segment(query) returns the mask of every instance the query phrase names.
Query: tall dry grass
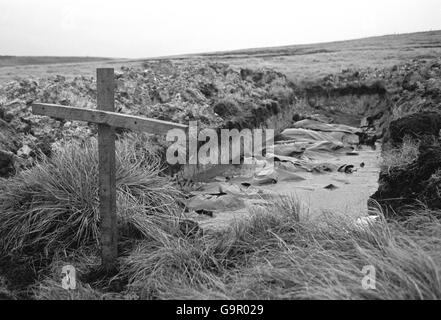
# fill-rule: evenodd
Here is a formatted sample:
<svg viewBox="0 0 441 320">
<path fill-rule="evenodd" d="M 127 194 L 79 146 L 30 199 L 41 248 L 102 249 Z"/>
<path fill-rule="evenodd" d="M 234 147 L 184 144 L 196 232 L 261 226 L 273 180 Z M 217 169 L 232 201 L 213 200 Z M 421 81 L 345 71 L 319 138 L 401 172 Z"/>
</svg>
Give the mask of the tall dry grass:
<svg viewBox="0 0 441 320">
<path fill-rule="evenodd" d="M 324 216 L 319 224 L 315 221 L 300 221 L 291 214 L 292 210 L 275 212 L 270 208 L 256 211 L 250 220 L 235 225 L 227 232 L 209 235 L 196 239 L 174 238 L 154 246 L 142 243 L 124 260 L 122 273 L 129 278 L 129 292 L 135 292 L 140 298 L 179 299 L 441 299 L 441 293 L 441 223 L 425 210 L 416 212 L 413 217 L 404 222 L 387 222 L 379 211 L 380 218 L 377 222 L 360 227 L 352 220 L 333 215 Z M 369 290 L 362 288 L 363 266 L 374 266 L 376 271 L 376 290 Z"/>
<path fill-rule="evenodd" d="M 386 170 L 389 170 L 393 168 L 403 168 L 415 161 L 418 158 L 420 141 L 413 139 L 408 136 L 403 137 L 403 142 L 399 147 L 386 150 L 382 153 L 381 167 Z"/>
<path fill-rule="evenodd" d="M 45 157 L 31 169 L 24 171 L 9 179 L 4 181 L 0 195 L 0 251 L 10 254 L 24 252 L 31 254 L 35 252 L 52 252 L 80 248 L 99 243 L 98 172 L 97 145 L 95 139 L 81 144 L 70 141 L 66 141 L 51 158 Z M 159 228 L 169 228 L 179 214 L 179 210 L 176 200 L 180 198 L 180 193 L 172 184 L 169 178 L 160 175 L 161 169 L 160 159 L 140 137 L 131 135 L 118 141 L 116 154 L 117 160 L 116 178 L 117 188 L 117 210 L 119 229 L 122 237 L 133 237 L 137 235 L 150 238 L 159 238 L 163 235 Z"/>
<path fill-rule="evenodd" d="M 298 219 L 299 207 L 294 200 L 281 205 L 276 203 L 255 209 L 250 219 L 238 221 L 227 230 L 193 237 L 171 232 L 161 239 L 150 241 L 140 240 L 133 250 L 120 259 L 121 271 L 115 278 L 124 279 L 128 284 L 123 291 L 116 293 L 91 286 L 82 282 L 77 292 L 67 293 L 61 289 L 55 278 L 46 279 L 34 286 L 35 297 L 39 299 L 199 299 L 441 299 L 441 222 L 427 209 L 419 208 L 407 220 L 398 222 L 386 221 L 379 208 L 372 211 L 381 217 L 374 222 L 362 225 L 358 224 L 352 219 L 330 214 L 321 217 L 319 221 Z M 373 266 L 376 271 L 375 289 L 363 289 L 363 266 Z M 80 265 L 93 265 L 89 258 L 82 258 Z"/>
</svg>

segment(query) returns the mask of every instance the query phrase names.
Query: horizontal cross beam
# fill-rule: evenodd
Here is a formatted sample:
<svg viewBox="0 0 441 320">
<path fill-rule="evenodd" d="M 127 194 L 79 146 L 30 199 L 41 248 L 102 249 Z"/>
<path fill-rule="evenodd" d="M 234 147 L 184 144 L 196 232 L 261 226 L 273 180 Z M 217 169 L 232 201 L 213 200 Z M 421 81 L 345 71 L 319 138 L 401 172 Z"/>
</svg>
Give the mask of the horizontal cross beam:
<svg viewBox="0 0 441 320">
<path fill-rule="evenodd" d="M 115 127 L 148 132 L 155 134 L 165 134 L 172 129 L 178 129 L 187 130 L 188 126 L 181 124 L 155 119 L 148 118 L 130 115 L 107 111 L 81 108 L 61 105 L 40 103 L 34 103 L 32 106 L 32 110 L 34 114 L 47 116 L 55 118 L 59 118 L 72 120 L 83 121 L 100 124 L 103 124 Z"/>
</svg>

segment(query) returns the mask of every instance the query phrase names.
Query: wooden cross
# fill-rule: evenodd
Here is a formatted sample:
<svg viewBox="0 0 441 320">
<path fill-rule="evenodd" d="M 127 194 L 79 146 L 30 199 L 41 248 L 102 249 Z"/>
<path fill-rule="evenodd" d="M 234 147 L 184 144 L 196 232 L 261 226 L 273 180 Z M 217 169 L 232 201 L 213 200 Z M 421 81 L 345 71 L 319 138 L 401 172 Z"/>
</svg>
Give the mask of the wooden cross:
<svg viewBox="0 0 441 320">
<path fill-rule="evenodd" d="M 116 269 L 117 247 L 117 221 L 116 214 L 115 137 L 114 128 L 117 127 L 149 132 L 156 134 L 166 134 L 168 130 L 177 128 L 187 130 L 187 126 L 180 124 L 148 118 L 122 114 L 114 112 L 114 96 L 115 88 L 113 68 L 99 68 L 97 71 L 97 110 L 50 104 L 36 103 L 31 106 L 34 114 L 80 121 L 85 121 L 98 124 L 99 175 L 99 196 L 100 204 L 99 209 L 101 221 L 101 249 L 102 265 L 106 271 L 112 271 Z"/>
</svg>

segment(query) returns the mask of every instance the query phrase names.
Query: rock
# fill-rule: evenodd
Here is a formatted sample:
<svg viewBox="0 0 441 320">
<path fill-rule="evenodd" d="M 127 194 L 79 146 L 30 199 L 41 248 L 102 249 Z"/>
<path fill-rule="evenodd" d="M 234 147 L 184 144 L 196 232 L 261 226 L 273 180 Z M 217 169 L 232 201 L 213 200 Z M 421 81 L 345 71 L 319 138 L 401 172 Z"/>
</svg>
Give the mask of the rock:
<svg viewBox="0 0 441 320">
<path fill-rule="evenodd" d="M 212 97 L 216 96 L 219 91 L 215 85 L 216 84 L 210 83 L 202 83 L 200 86 L 200 90 L 203 95 L 208 98 L 212 98 Z"/>
<path fill-rule="evenodd" d="M 239 109 L 237 104 L 234 100 L 230 99 L 222 99 L 215 104 L 213 108 L 214 112 L 223 118 L 237 115 L 239 113 Z"/>
<path fill-rule="evenodd" d="M 345 164 L 345 165 L 340 166 L 337 171 L 340 172 L 348 173 L 349 174 L 354 172 L 355 171 L 354 169 L 354 165 L 349 165 Z"/>
<path fill-rule="evenodd" d="M 413 91 L 421 87 L 424 80 L 417 72 L 412 72 L 410 73 L 409 73 L 405 76 L 403 81 L 402 86 L 405 90 L 412 91 Z"/>
<path fill-rule="evenodd" d="M 339 188 L 338 187 L 332 184 L 330 184 L 326 186 L 323 188 L 326 189 L 333 191 L 331 190 L 335 190 Z"/>
<path fill-rule="evenodd" d="M 332 172 L 339 169 L 338 168 L 337 165 L 329 163 L 323 163 L 319 164 L 313 165 L 312 170 L 314 172 L 323 173 Z"/>
<path fill-rule="evenodd" d="M 195 210 L 196 213 L 200 215 L 206 215 L 210 217 L 213 217 L 213 211 L 209 210 L 201 209 L 199 210 Z"/>
<path fill-rule="evenodd" d="M 25 145 L 17 151 L 17 156 L 25 158 L 29 157 L 32 151 L 34 151 L 27 145 Z"/>
<path fill-rule="evenodd" d="M 292 116 L 292 119 L 293 123 L 300 121 L 306 118 L 303 115 L 296 113 Z"/>
<path fill-rule="evenodd" d="M 269 166 L 256 173 L 251 182 L 251 185 L 256 185 L 254 186 L 269 184 L 276 184 L 279 178 L 278 172 L 276 171 L 274 166 Z"/>
</svg>

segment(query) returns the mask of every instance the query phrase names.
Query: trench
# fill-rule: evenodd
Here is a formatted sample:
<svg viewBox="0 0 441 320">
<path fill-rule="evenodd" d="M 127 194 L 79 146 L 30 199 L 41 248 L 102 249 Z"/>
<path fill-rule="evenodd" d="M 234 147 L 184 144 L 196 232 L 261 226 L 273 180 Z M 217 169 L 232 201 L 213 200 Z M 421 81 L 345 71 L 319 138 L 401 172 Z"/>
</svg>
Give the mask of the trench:
<svg viewBox="0 0 441 320">
<path fill-rule="evenodd" d="M 298 205 L 298 213 L 301 219 L 317 219 L 329 213 L 355 219 L 369 214 L 368 204 L 370 197 L 378 190 L 378 178 L 380 173 L 381 145 L 379 141 L 365 145 L 360 139 L 369 128 L 361 126 L 367 121 L 364 119 L 385 106 L 384 95 L 375 93 L 362 96 L 344 95 L 337 98 L 321 98 L 322 107 L 314 109 L 320 114 L 298 121 L 298 117 L 293 116 L 293 108 L 286 114 L 279 115 L 277 119 L 269 119 L 267 127 L 276 128 L 277 134 L 273 148 L 262 157 L 253 157 L 249 160 L 253 164 L 231 165 L 216 171 L 209 176 L 205 176 L 199 187 L 192 191 L 186 205 L 187 209 L 186 217 L 196 221 L 203 229 L 214 230 L 225 228 L 233 222 L 251 217 L 254 212 L 284 198 L 294 200 Z M 338 111 L 322 106 L 326 104 L 340 106 Z M 298 103 L 308 103 L 308 99 L 303 99 Z M 355 111 L 350 109 L 350 105 L 355 106 Z"/>
</svg>

